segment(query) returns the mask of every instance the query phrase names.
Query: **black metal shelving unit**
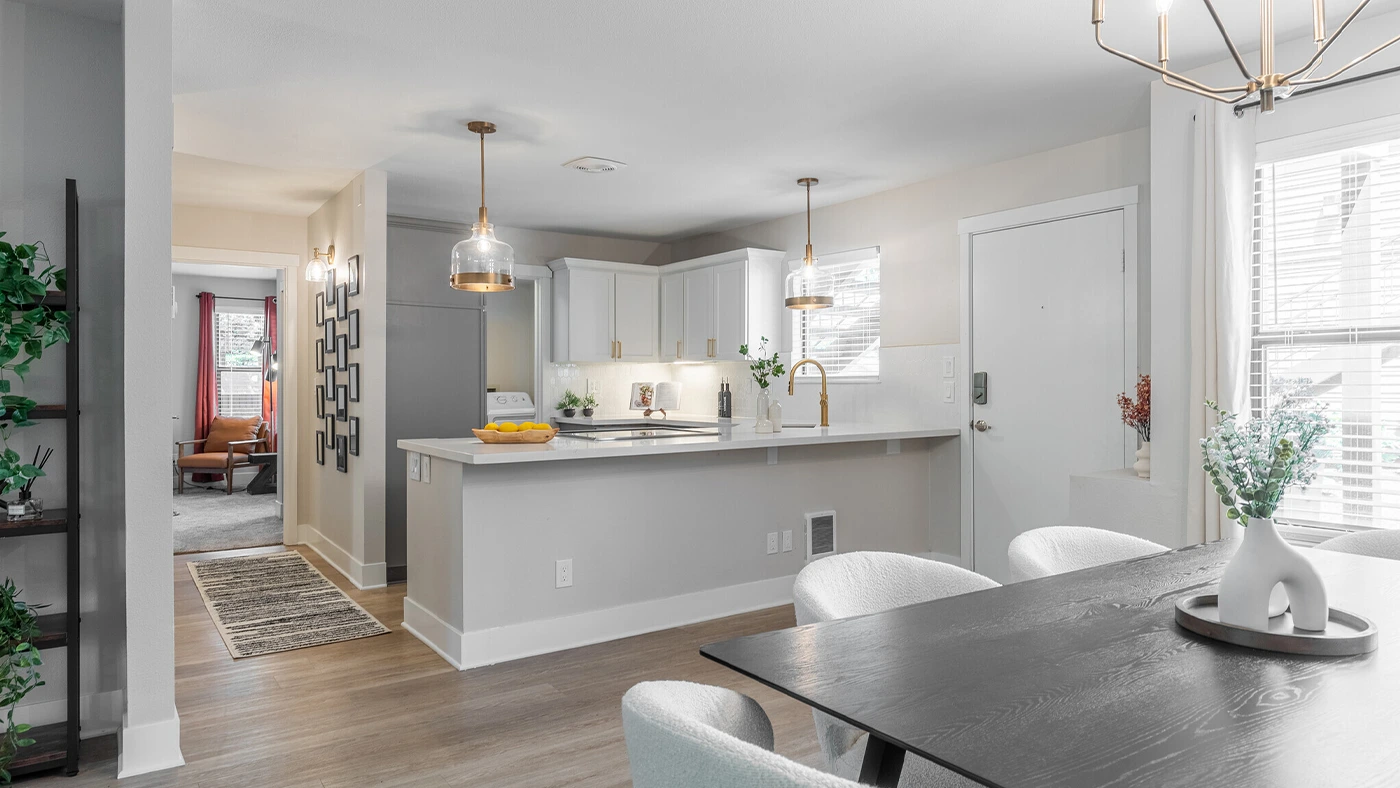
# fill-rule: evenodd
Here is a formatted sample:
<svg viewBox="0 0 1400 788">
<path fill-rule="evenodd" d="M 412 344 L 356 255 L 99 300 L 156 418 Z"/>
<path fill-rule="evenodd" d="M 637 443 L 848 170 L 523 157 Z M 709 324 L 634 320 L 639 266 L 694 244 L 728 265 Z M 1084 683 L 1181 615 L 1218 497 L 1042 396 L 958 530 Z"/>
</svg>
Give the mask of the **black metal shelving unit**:
<svg viewBox="0 0 1400 788">
<path fill-rule="evenodd" d="M 66 612 L 40 616 L 38 622 L 42 634 L 34 643 L 42 650 L 67 648 L 66 721 L 35 727 L 29 734 L 37 743 L 20 750 L 9 766 L 9 771 L 15 776 L 63 768 L 69 776 L 78 773 L 80 720 L 80 629 L 81 615 L 79 528 L 80 516 L 80 463 L 81 437 L 79 427 L 79 211 L 76 180 L 67 179 L 65 185 L 66 207 L 65 264 L 67 271 L 67 292 L 51 292 L 41 301 L 44 305 L 65 309 L 70 315 L 66 360 L 65 403 L 39 406 L 30 414 L 33 419 L 65 420 L 66 426 L 67 508 L 48 510 L 37 520 L 0 521 L 0 538 L 59 533 L 66 534 Z"/>
</svg>

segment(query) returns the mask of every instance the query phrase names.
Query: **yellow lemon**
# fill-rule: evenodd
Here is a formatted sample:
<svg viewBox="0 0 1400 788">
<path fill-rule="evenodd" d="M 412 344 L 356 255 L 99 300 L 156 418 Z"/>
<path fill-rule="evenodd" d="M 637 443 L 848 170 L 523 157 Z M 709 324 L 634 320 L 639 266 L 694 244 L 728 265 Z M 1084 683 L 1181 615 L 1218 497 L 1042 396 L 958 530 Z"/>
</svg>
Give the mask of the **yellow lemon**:
<svg viewBox="0 0 1400 788">
<path fill-rule="evenodd" d="M 498 431 L 505 433 L 513 433 L 518 431 L 519 427 L 515 424 L 511 422 L 504 422 L 499 425 Z"/>
<path fill-rule="evenodd" d="M 553 430 L 549 424 L 541 423 L 534 423 L 531 428 L 532 430 L 541 431 L 539 430 L 548 431 Z"/>
<path fill-rule="evenodd" d="M 493 431 L 497 431 L 499 428 L 495 422 L 487 423 L 483 428 L 484 430 Z"/>
<path fill-rule="evenodd" d="M 531 422 L 527 421 L 519 424 L 517 429 L 520 431 L 528 431 L 534 428 L 535 425 Z"/>
</svg>

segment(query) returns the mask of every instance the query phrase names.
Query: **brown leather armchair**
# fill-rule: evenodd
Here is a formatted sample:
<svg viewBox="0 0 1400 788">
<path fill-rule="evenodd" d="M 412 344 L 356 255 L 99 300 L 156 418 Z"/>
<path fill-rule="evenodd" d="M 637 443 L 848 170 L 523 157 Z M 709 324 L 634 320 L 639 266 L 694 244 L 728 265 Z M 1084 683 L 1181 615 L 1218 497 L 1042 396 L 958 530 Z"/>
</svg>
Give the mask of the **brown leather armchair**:
<svg viewBox="0 0 1400 788">
<path fill-rule="evenodd" d="M 260 465 L 249 460 L 249 454 L 267 452 L 270 441 L 268 425 L 259 418 L 241 419 L 218 417 L 211 425 L 207 438 L 176 442 L 176 469 L 178 477 L 178 492 L 183 495 L 186 473 L 222 473 L 226 481 L 226 493 L 231 495 L 233 491 L 233 472 L 236 468 Z M 197 445 L 204 450 L 186 455 L 186 447 Z"/>
</svg>

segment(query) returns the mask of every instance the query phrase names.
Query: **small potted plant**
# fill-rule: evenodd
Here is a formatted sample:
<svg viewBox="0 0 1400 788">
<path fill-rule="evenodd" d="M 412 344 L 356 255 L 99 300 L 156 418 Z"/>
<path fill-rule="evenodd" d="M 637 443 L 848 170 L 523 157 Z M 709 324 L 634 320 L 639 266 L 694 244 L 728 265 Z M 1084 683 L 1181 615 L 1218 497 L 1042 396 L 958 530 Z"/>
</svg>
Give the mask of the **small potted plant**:
<svg viewBox="0 0 1400 788">
<path fill-rule="evenodd" d="M 556 410 L 561 410 L 564 417 L 570 418 L 574 417 L 578 408 L 582 405 L 583 401 L 580 397 L 569 389 L 566 389 L 556 405 Z"/>
<path fill-rule="evenodd" d="M 1205 403 L 1217 415 L 1217 423 L 1201 442 L 1202 466 L 1226 510 L 1225 516 L 1245 527 L 1241 544 L 1222 575 L 1217 598 L 1222 623 L 1268 631 L 1268 619 L 1291 609 L 1295 627 L 1310 630 L 1324 630 L 1329 615 L 1325 589 L 1320 576 L 1304 555 L 1278 535 L 1273 518 L 1287 489 L 1294 486 L 1307 487 L 1316 477 L 1318 462 L 1315 451 L 1332 427 L 1320 408 L 1297 399 L 1296 387 L 1285 387 L 1261 416 L 1240 425 L 1235 414 L 1225 411 L 1212 402 Z"/>
<path fill-rule="evenodd" d="M 593 392 L 589 392 L 585 396 L 581 398 L 580 403 L 582 410 L 583 417 L 592 417 L 597 406 L 597 400 L 596 396 Z"/>
<path fill-rule="evenodd" d="M 780 355 L 776 352 L 769 356 L 767 350 L 767 338 L 762 336 L 757 356 L 750 356 L 748 343 L 742 344 L 739 349 L 740 354 L 748 360 L 752 377 L 759 388 L 756 407 L 756 429 L 761 432 L 772 431 L 772 424 L 769 418 L 771 399 L 769 390 L 771 379 L 780 377 L 787 372 L 780 359 Z"/>
<path fill-rule="evenodd" d="M 20 593 L 11 579 L 7 578 L 0 587 L 0 708 L 4 709 L 5 719 L 4 731 L 0 735 L 0 782 L 8 783 L 10 779 L 8 768 L 20 748 L 33 745 L 35 739 L 25 736 L 32 726 L 15 722 L 13 718 L 15 707 L 30 691 L 44 684 L 36 668 L 42 665 L 38 648 L 32 642 L 39 634 L 34 607 L 19 599 Z"/>
<path fill-rule="evenodd" d="M 1136 453 L 1136 461 L 1132 467 L 1140 478 L 1150 479 L 1150 394 L 1151 380 L 1149 375 L 1140 375 L 1135 390 L 1135 399 L 1128 397 L 1126 393 L 1120 394 L 1118 400 L 1124 424 L 1133 428 L 1141 442 L 1141 446 Z"/>
</svg>

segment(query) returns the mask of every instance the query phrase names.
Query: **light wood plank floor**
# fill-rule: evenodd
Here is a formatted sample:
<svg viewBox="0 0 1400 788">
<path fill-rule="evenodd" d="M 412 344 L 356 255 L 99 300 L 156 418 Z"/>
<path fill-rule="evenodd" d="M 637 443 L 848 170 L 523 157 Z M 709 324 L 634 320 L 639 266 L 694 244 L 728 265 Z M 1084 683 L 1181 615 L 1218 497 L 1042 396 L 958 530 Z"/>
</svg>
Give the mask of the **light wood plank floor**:
<svg viewBox="0 0 1400 788">
<path fill-rule="evenodd" d="M 698 656 L 703 643 L 794 625 L 792 608 L 788 606 L 459 673 L 400 627 L 405 586 L 359 592 L 311 550 L 301 551 L 328 577 L 394 631 L 389 635 L 234 661 L 216 632 L 185 565 L 188 560 L 280 550 L 282 547 L 175 557 L 177 703 L 182 722 L 183 768 L 121 781 L 123 788 L 197 787 L 326 788 L 381 786 L 470 786 L 482 788 L 607 787 L 630 785 L 619 710 L 620 696 L 635 682 L 657 679 L 682 679 L 731 687 L 757 698 L 773 720 L 778 752 L 812 765 L 820 763 L 810 709 Z M 82 774 L 75 778 L 53 776 L 22 780 L 25 785 L 76 788 L 117 784 L 115 755 L 110 739 L 85 751 Z"/>
</svg>

